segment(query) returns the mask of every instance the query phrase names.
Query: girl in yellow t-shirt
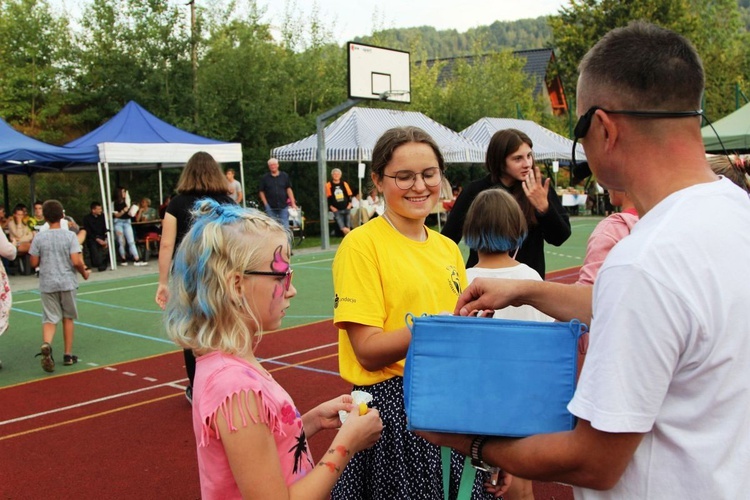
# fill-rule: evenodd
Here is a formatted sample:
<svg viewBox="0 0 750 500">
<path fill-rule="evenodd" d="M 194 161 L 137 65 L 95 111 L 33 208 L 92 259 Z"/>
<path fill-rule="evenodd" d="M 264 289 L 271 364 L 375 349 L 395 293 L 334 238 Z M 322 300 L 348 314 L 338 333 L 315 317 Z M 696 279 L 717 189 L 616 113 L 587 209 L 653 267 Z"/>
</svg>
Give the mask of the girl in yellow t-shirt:
<svg viewBox="0 0 750 500">
<path fill-rule="evenodd" d="M 342 241 L 333 263 L 334 291 L 334 321 L 339 330 L 339 364 L 342 377 L 354 385 L 354 389 L 363 390 L 373 395 L 372 406 L 378 408 L 384 423 L 382 438 L 373 448 L 356 454 L 343 473 L 332 493 L 332 500 L 359 498 L 389 500 L 397 498 L 428 499 L 443 498 L 440 452 L 438 448 L 407 430 L 403 398 L 403 380 L 404 360 L 412 336 L 405 324 L 405 314 L 435 314 L 453 309 L 466 281 L 462 255 L 454 242 L 425 226 L 425 219 L 438 201 L 445 164 L 438 147 L 429 135 L 415 126 L 388 130 L 379 139 L 373 151 L 371 181 L 385 199 L 384 214 L 351 231 Z M 456 470 L 454 480 L 456 485 L 460 471 Z M 478 480 L 479 497 L 484 494 Z"/>
</svg>

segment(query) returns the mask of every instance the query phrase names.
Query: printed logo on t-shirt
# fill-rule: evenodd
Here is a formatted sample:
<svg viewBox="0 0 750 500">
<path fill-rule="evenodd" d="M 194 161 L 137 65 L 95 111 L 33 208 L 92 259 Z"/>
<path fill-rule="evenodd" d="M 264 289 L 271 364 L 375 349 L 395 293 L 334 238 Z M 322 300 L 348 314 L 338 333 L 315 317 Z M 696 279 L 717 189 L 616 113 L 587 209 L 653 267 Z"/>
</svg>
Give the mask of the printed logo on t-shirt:
<svg viewBox="0 0 750 500">
<path fill-rule="evenodd" d="M 461 293 L 461 287 L 460 283 L 459 274 L 455 266 L 447 266 L 446 270 L 448 270 L 450 274 L 449 279 L 449 285 L 454 294 L 458 297 Z"/>
<path fill-rule="evenodd" d="M 339 302 L 349 302 L 353 304 L 357 302 L 357 300 L 353 298 L 345 297 L 339 297 L 338 294 L 335 294 L 334 303 L 334 309 L 338 308 Z"/>
<path fill-rule="evenodd" d="M 344 193 L 340 185 L 337 185 L 334 190 L 334 196 L 336 201 L 339 202 L 343 202 L 344 200 Z"/>
</svg>

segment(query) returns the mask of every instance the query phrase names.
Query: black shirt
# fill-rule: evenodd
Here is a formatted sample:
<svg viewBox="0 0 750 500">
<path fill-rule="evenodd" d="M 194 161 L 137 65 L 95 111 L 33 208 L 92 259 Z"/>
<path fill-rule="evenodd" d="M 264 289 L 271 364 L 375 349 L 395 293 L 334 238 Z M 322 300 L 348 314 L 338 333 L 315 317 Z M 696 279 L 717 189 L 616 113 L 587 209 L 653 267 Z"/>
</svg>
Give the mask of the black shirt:
<svg viewBox="0 0 750 500">
<path fill-rule="evenodd" d="M 287 204 L 287 200 L 288 196 L 286 190 L 292 187 L 289 177 L 285 172 L 279 171 L 277 176 L 273 176 L 270 172 L 266 173 L 260 180 L 259 191 L 265 193 L 266 201 L 271 208 L 276 209 L 286 208 Z"/>
<path fill-rule="evenodd" d="M 96 216 L 90 213 L 83 217 L 83 226 L 86 231 L 86 240 L 92 241 L 98 238 L 101 239 L 106 239 L 106 233 L 107 231 L 104 216 L 100 215 Z"/>
<path fill-rule="evenodd" d="M 571 228 L 568 215 L 555 191 L 550 187 L 548 194 L 549 208 L 545 214 L 536 213 L 537 223 L 529 226 L 528 235 L 515 257 L 517 261 L 523 263 L 536 270 L 544 280 L 546 269 L 544 251 L 544 241 L 558 247 L 563 244 L 571 235 Z M 463 227 L 466 215 L 471 204 L 479 193 L 489 188 L 502 188 L 508 191 L 507 187 L 501 183 L 492 185 L 490 174 L 483 178 L 473 181 L 462 190 L 449 214 L 447 221 L 441 233 L 457 243 L 462 239 Z M 476 252 L 471 250 L 466 266 L 467 268 L 475 266 L 478 260 Z"/>
<path fill-rule="evenodd" d="M 182 240 L 189 230 L 192 225 L 192 216 L 191 212 L 193 209 L 196 201 L 206 198 L 212 199 L 221 204 L 236 204 L 227 194 L 178 194 L 171 199 L 165 212 L 175 217 L 177 222 L 177 230 L 174 249 L 177 250 Z"/>
</svg>

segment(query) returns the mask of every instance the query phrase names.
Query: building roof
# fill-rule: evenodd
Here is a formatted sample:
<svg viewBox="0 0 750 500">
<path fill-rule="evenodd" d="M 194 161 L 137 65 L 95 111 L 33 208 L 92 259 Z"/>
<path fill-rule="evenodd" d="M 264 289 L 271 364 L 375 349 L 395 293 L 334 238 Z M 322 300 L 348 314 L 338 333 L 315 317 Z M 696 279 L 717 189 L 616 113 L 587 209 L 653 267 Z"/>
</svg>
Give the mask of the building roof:
<svg viewBox="0 0 750 500">
<path fill-rule="evenodd" d="M 554 53 L 552 49 L 546 48 L 541 49 L 519 50 L 512 52 L 513 56 L 526 58 L 526 63 L 522 70 L 534 80 L 535 84 L 533 93 L 536 95 L 543 90 L 545 84 L 546 74 L 550 61 L 554 60 Z M 472 65 L 476 56 L 460 56 L 458 57 L 431 59 L 425 61 L 429 68 L 440 62 L 445 64 L 441 70 L 438 79 L 438 83 L 441 84 L 451 79 L 455 65 L 457 61 L 464 61 Z"/>
</svg>

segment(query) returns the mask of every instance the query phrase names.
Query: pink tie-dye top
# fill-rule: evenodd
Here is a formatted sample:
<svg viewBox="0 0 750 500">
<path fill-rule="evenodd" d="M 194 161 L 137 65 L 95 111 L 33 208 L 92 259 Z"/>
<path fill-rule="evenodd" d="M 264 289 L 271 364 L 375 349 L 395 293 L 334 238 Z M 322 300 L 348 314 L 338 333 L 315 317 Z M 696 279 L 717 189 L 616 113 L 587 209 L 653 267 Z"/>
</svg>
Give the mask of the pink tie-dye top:
<svg viewBox="0 0 750 500">
<path fill-rule="evenodd" d="M 290 396 L 268 373 L 262 372 L 241 358 L 219 352 L 214 352 L 197 358 L 196 372 L 193 395 L 193 426 L 196 440 L 202 499 L 224 499 L 241 498 L 218 434 L 213 425 L 219 412 L 229 421 L 232 430 L 249 425 L 266 424 L 274 435 L 281 467 L 288 485 L 307 474 L 314 466 L 302 424 L 302 419 Z M 228 404 L 233 395 L 242 395 L 241 400 L 254 396 L 261 420 L 257 422 L 246 409 L 241 410 L 242 422 L 233 421 Z"/>
</svg>

